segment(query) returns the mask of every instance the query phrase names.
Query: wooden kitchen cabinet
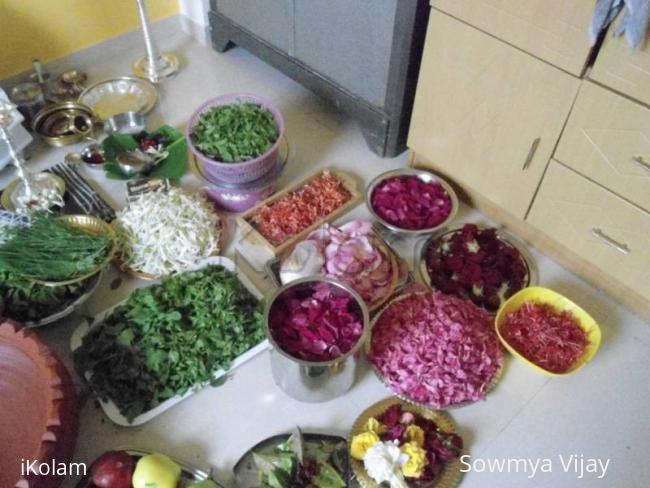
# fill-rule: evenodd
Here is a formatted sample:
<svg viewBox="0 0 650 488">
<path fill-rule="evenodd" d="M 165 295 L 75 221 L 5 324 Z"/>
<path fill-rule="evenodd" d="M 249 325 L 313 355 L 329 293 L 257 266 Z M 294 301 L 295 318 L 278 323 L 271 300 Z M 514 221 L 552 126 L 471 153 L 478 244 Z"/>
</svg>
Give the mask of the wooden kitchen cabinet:
<svg viewBox="0 0 650 488">
<path fill-rule="evenodd" d="M 612 32 L 616 28 L 612 27 L 606 37 L 596 59 L 594 66 L 589 74 L 590 78 L 606 86 L 644 103 L 650 106 L 650 42 L 646 42 L 645 46 L 637 50 L 631 50 L 627 44 L 624 37 L 614 37 Z"/>
<path fill-rule="evenodd" d="M 595 0 L 432 0 L 431 5 L 459 19 L 536 56 L 575 75 L 580 76 L 586 64 L 590 50 L 586 29 L 590 22 Z"/>
<path fill-rule="evenodd" d="M 579 86 L 579 80 L 507 44 L 432 8 L 407 145 L 421 158 L 432 163 L 432 167 L 451 177 L 457 183 L 479 192 L 516 217 L 523 219 L 555 146 Z"/>
<path fill-rule="evenodd" d="M 650 300 L 650 215 L 556 161 L 551 161 L 526 221 L 555 240 L 564 247 L 605 272 L 630 289 L 630 293 L 638 293 L 646 300 Z"/>
<path fill-rule="evenodd" d="M 650 212 L 650 109 L 604 88 L 586 81 L 581 88 L 556 152 L 555 158 L 584 175 Z"/>
</svg>

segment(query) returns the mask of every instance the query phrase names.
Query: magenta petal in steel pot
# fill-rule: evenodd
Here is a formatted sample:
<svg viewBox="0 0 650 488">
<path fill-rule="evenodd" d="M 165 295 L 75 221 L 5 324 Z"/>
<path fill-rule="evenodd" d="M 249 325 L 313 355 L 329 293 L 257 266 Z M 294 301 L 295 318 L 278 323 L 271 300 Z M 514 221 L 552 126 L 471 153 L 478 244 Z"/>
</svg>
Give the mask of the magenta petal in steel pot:
<svg viewBox="0 0 650 488">
<path fill-rule="evenodd" d="M 255 182 L 271 171 L 278 161 L 281 143 L 284 137 L 285 126 L 281 112 L 269 101 L 256 95 L 248 94 L 232 94 L 221 96 L 204 103 L 192 115 L 186 129 L 186 138 L 190 149 L 197 161 L 198 167 L 206 179 L 233 184 Z M 228 163 L 211 159 L 196 148 L 192 142 L 191 133 L 201 114 L 209 108 L 217 106 L 230 105 L 239 102 L 250 102 L 258 104 L 271 112 L 277 125 L 278 131 L 278 139 L 268 151 L 256 158 L 245 161 Z"/>
</svg>

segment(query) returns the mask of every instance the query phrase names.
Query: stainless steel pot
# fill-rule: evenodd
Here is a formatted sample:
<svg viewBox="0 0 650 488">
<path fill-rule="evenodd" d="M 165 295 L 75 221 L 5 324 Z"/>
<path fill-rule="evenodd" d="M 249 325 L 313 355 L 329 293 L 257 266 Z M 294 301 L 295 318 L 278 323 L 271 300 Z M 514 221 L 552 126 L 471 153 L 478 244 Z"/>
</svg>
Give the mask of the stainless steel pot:
<svg viewBox="0 0 650 488">
<path fill-rule="evenodd" d="M 336 398 L 349 390 L 355 381 L 359 352 L 368 335 L 369 327 L 369 315 L 368 310 L 362 298 L 349 286 L 337 280 L 328 277 L 318 276 L 311 276 L 293 281 L 275 291 L 267 301 L 264 317 L 266 335 L 273 347 L 270 353 L 271 361 L 271 370 L 275 383 L 286 393 L 294 399 L 305 402 L 323 402 Z M 357 304 L 362 314 L 362 334 L 351 350 L 337 358 L 326 362 L 312 362 L 299 359 L 292 356 L 283 351 L 276 342 L 271 332 L 269 321 L 269 314 L 275 302 L 285 291 L 299 287 L 309 286 L 318 283 L 328 283 L 351 295 Z"/>
</svg>

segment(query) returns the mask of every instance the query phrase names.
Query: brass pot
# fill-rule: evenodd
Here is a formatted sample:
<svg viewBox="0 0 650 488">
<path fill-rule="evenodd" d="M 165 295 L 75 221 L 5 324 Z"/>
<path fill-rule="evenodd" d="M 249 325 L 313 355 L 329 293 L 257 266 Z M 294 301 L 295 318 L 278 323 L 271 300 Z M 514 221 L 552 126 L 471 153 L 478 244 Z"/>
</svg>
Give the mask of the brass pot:
<svg viewBox="0 0 650 488">
<path fill-rule="evenodd" d="M 43 108 L 36 114 L 32 122 L 32 129 L 37 134 L 48 144 L 52 146 L 59 147 L 75 144 L 84 140 L 92 137 L 93 129 L 95 118 L 93 111 L 88 107 L 77 102 L 70 101 L 50 105 Z"/>
</svg>

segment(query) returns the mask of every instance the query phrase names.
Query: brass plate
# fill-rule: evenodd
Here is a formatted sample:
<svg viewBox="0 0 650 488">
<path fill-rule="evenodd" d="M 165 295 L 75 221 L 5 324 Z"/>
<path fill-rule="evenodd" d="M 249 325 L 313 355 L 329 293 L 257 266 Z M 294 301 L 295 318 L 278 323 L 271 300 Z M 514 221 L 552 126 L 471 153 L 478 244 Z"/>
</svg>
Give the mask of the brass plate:
<svg viewBox="0 0 650 488">
<path fill-rule="evenodd" d="M 354 422 L 348 441 L 348 454 L 349 452 L 353 436 L 363 432 L 363 428 L 368 418 L 381 416 L 391 405 L 401 404 L 403 409 L 435 422 L 443 431 L 456 433 L 456 425 L 448 414 L 442 411 L 428 409 L 391 397 L 374 404 L 365 410 Z M 446 464 L 440 476 L 428 484 L 420 483 L 411 486 L 419 488 L 454 488 L 458 486 L 462 477 L 460 458 L 458 458 Z M 364 488 L 382 488 L 384 485 L 377 484 L 366 472 L 362 462 L 349 456 L 351 469 L 358 483 Z"/>
<path fill-rule="evenodd" d="M 91 271 L 75 278 L 63 281 L 32 280 L 35 282 L 47 286 L 60 286 L 80 282 L 96 274 L 106 267 L 114 257 L 116 247 L 115 240 L 115 235 L 111 226 L 102 220 L 96 217 L 87 215 L 66 215 L 59 217 L 75 227 L 92 234 L 98 235 L 105 234 L 109 236 L 111 240 L 109 251 L 104 259 Z"/>
<path fill-rule="evenodd" d="M 32 130 L 37 134 L 48 144 L 55 147 L 62 147 L 80 142 L 92 136 L 95 116 L 91 108 L 83 104 L 72 101 L 65 102 L 49 105 L 41 109 L 34 117 L 32 124 Z M 81 117 L 89 124 L 82 129 L 78 127 L 75 131 L 71 131 L 67 130 L 64 134 L 55 134 L 51 133 L 52 128 L 62 119 L 74 119 L 77 117 Z"/>
</svg>

